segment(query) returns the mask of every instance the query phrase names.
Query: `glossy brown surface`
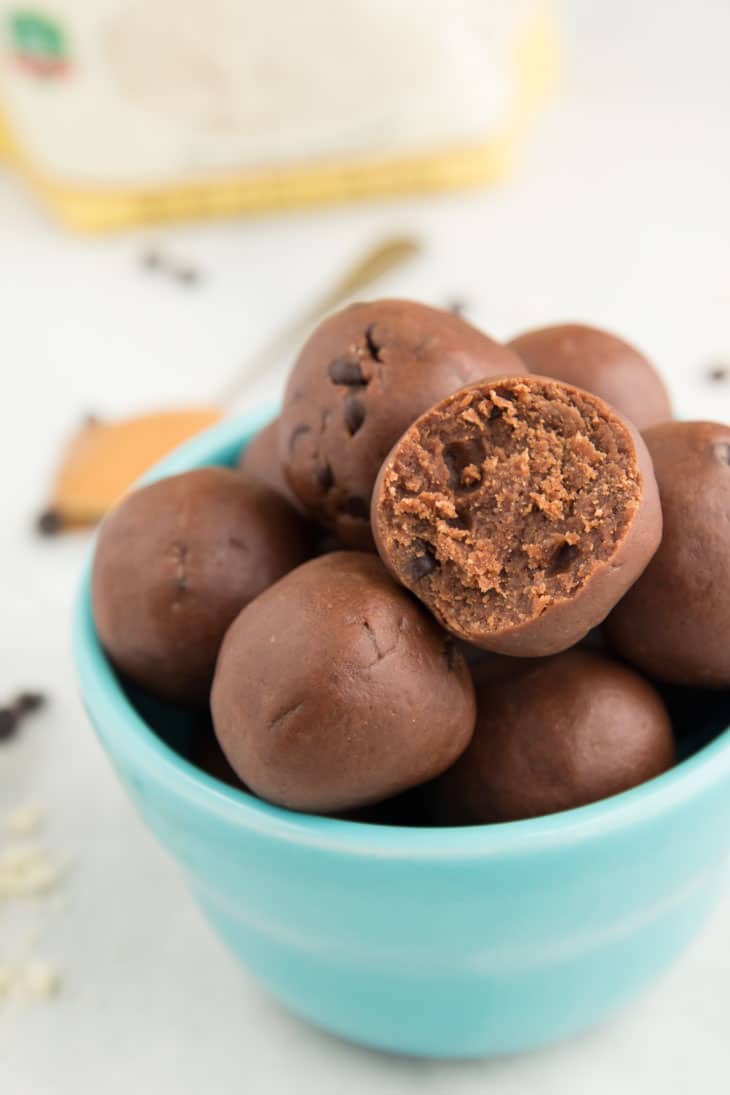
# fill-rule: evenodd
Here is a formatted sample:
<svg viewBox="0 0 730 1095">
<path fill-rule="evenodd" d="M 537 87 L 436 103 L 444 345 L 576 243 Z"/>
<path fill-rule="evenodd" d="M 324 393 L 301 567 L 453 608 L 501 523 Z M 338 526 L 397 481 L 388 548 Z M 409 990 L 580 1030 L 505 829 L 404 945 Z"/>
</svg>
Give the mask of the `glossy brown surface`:
<svg viewBox="0 0 730 1095">
<path fill-rule="evenodd" d="M 708 422 L 670 422 L 646 431 L 644 436 L 654 464 L 664 516 L 664 531 L 661 546 L 642 576 L 613 611 L 604 628 L 609 641 L 622 656 L 656 679 L 676 684 L 716 688 L 730 686 L 730 427 Z"/>
<path fill-rule="evenodd" d="M 606 331 L 580 324 L 565 324 L 529 331 L 515 338 L 508 344 L 522 359 L 530 370 L 582 388 L 602 398 L 640 430 L 671 418 L 672 414 L 668 392 L 659 374 L 646 357 L 630 344 Z"/>
<path fill-rule="evenodd" d="M 473 684 L 466 666 L 454 643 L 408 594 L 395 584 L 375 555 L 341 551 L 309 561 L 271 588 L 243 611 L 227 633 L 218 662 L 211 700 L 215 731 L 228 760 L 243 782 L 264 799 L 290 808 L 312 812 L 340 812 L 383 800 L 442 772 L 468 745 L 475 719 Z"/>
<path fill-rule="evenodd" d="M 92 571 L 92 598 L 95 623 L 102 644 L 119 671 L 154 694 L 179 703 L 205 703 L 219 647 L 226 629 L 243 606 L 306 557 L 310 547 L 303 521 L 279 495 L 248 480 L 230 468 L 203 468 L 157 482 L 128 495 L 103 522 L 99 533 Z"/>
<path fill-rule="evenodd" d="M 425 790 L 433 819 L 442 824 L 476 824 L 515 820 L 538 816 L 585 805 L 636 786 L 668 769 L 674 763 L 675 749 L 669 718 L 658 693 L 635 672 L 601 655 L 576 649 L 548 658 L 533 660 L 503 659 L 499 672 L 492 671 L 477 683 L 477 726 L 470 746 L 452 768 Z"/>
<path fill-rule="evenodd" d="M 517 356 L 453 314 L 408 301 L 385 300 L 351 306 L 325 320 L 305 344 L 289 376 L 280 420 L 279 451 L 287 480 L 307 512 L 335 532 L 343 545 L 370 549 L 369 508 L 372 489 L 381 462 L 400 435 L 429 406 L 466 383 L 488 375 L 525 372 L 525 367 Z"/>
</svg>

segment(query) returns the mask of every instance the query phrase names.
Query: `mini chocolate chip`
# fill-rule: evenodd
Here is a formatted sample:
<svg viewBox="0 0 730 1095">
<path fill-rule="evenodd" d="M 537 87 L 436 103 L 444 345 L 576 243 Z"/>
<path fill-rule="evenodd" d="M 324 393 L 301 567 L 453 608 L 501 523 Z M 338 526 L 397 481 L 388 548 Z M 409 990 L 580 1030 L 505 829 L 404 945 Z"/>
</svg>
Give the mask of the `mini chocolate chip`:
<svg viewBox="0 0 730 1095">
<path fill-rule="evenodd" d="M 293 452 L 297 442 L 302 435 L 311 431 L 311 427 L 305 424 L 301 424 L 294 429 L 291 434 L 289 440 L 289 453 Z"/>
<path fill-rule="evenodd" d="M 40 707 L 45 703 L 45 696 L 36 692 L 26 691 L 20 693 L 12 703 L 0 709 L 0 741 L 7 740 L 16 734 L 24 717 Z"/>
<path fill-rule="evenodd" d="M 177 281 L 187 286 L 197 285 L 202 280 L 201 273 L 197 268 L 189 265 L 185 265 L 174 268 L 173 272 Z"/>
<path fill-rule="evenodd" d="M 722 362 L 716 362 L 709 366 L 706 371 L 706 376 L 708 380 L 717 383 L 721 383 L 730 379 L 730 364 Z"/>
<path fill-rule="evenodd" d="M 411 580 L 418 581 L 434 571 L 438 565 L 437 559 L 429 548 L 424 548 L 423 554 L 416 556 L 411 563 L 410 572 Z"/>
<path fill-rule="evenodd" d="M 365 339 L 368 352 L 372 359 L 378 362 L 382 362 L 381 352 L 382 346 L 377 342 L 374 334 L 375 324 L 370 324 L 365 331 Z"/>
<path fill-rule="evenodd" d="M 352 395 L 348 395 L 344 404 L 344 415 L 347 428 L 351 436 L 355 435 L 362 426 L 366 416 L 366 410 L 365 405 L 359 397 Z"/>
<path fill-rule="evenodd" d="M 20 715 L 32 712 L 44 706 L 46 702 L 46 696 L 39 692 L 26 691 L 20 693 L 17 698 L 14 706 Z"/>
<path fill-rule="evenodd" d="M 361 497 L 353 496 L 346 500 L 344 507 L 345 512 L 352 517 L 366 520 L 369 516 L 369 508 L 366 502 Z"/>
<path fill-rule="evenodd" d="M 162 264 L 162 257 L 160 251 L 155 247 L 149 247 L 140 255 L 140 263 L 143 268 L 147 270 L 152 270 L 159 269 Z"/>
<path fill-rule="evenodd" d="M 0 741 L 9 739 L 18 729 L 19 719 L 18 713 L 14 707 L 9 708 L 0 708 Z"/>
<path fill-rule="evenodd" d="M 61 531 L 63 524 L 60 514 L 56 510 L 48 509 L 40 514 L 36 522 L 36 529 L 42 536 L 51 536 L 56 534 Z"/>
<path fill-rule="evenodd" d="M 572 565 L 580 553 L 578 546 L 563 542 L 555 551 L 546 569 L 547 575 L 554 575 L 566 572 Z"/>
<path fill-rule="evenodd" d="M 726 465 L 730 465 L 730 443 L 719 442 L 712 446 L 714 455 L 718 462 Z"/>
<path fill-rule="evenodd" d="M 374 361 L 381 361 L 383 360 L 380 354 L 381 348 L 378 343 L 375 342 L 375 324 L 371 323 L 369 327 L 366 327 L 366 345 L 368 348 L 368 352 L 373 360 Z"/>
<path fill-rule="evenodd" d="M 444 447 L 443 452 L 443 460 L 448 473 L 448 485 L 452 491 L 470 490 L 478 486 L 481 479 L 481 474 L 480 470 L 486 456 L 485 443 L 481 437 L 473 437 L 460 441 L 454 441 Z"/>
<path fill-rule="evenodd" d="M 462 317 L 467 309 L 467 302 L 462 298 L 453 298 L 447 302 L 447 310 L 458 317 Z"/>
<path fill-rule="evenodd" d="M 329 490 L 334 484 L 334 475 L 331 467 L 327 462 L 325 465 L 316 465 L 315 473 L 317 480 L 321 487 L 325 490 Z"/>
<path fill-rule="evenodd" d="M 364 377 L 359 363 L 345 359 L 336 359 L 330 364 L 328 372 L 331 381 L 335 384 L 349 386 L 366 386 L 368 382 Z"/>
</svg>

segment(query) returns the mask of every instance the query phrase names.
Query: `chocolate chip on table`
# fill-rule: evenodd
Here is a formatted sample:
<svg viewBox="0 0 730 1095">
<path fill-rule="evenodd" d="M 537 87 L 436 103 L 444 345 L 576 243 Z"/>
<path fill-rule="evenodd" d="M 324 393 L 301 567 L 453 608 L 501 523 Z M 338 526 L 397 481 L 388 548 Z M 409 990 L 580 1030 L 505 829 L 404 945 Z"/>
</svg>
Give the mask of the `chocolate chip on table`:
<svg viewBox="0 0 730 1095">
<path fill-rule="evenodd" d="M 706 370 L 706 379 L 714 383 L 723 383 L 730 380 L 730 362 L 725 362 L 719 361 L 711 364 Z"/>
<path fill-rule="evenodd" d="M 0 708 L 0 742 L 10 739 L 16 734 L 24 717 L 43 706 L 47 700 L 44 695 L 36 692 L 26 691 L 19 694 L 14 701 L 4 707 Z"/>
<path fill-rule="evenodd" d="M 36 710 L 45 705 L 46 701 L 46 696 L 41 692 L 24 691 L 19 694 L 14 704 L 21 714 L 26 714 Z"/>
<path fill-rule="evenodd" d="M 150 246 L 143 251 L 140 257 L 140 264 L 143 269 L 148 270 L 155 270 L 160 268 L 162 264 L 162 255 L 157 247 Z"/>
<path fill-rule="evenodd" d="M 355 435 L 362 426 L 366 416 L 366 410 L 365 405 L 361 399 L 356 396 L 348 395 L 345 401 L 344 408 L 344 415 L 347 428 L 351 436 Z"/>
<path fill-rule="evenodd" d="M 462 298 L 453 298 L 447 302 L 446 310 L 459 317 L 462 317 L 467 309 L 467 302 Z"/>
<path fill-rule="evenodd" d="M 36 531 L 43 536 L 51 536 L 60 532 L 63 526 L 63 522 L 60 513 L 53 509 L 47 509 L 40 514 L 36 521 Z"/>
<path fill-rule="evenodd" d="M 368 382 L 363 375 L 362 370 L 359 363 L 343 358 L 333 360 L 329 367 L 328 372 L 331 381 L 335 384 L 349 386 L 366 386 Z"/>
<path fill-rule="evenodd" d="M 14 708 L 4 708 L 0 709 L 0 741 L 6 740 L 12 736 L 16 730 L 18 725 L 18 715 Z"/>
<path fill-rule="evenodd" d="M 177 281 L 186 286 L 193 286 L 199 284 L 202 279 L 200 270 L 190 265 L 181 265 L 173 268 L 173 274 Z"/>
</svg>

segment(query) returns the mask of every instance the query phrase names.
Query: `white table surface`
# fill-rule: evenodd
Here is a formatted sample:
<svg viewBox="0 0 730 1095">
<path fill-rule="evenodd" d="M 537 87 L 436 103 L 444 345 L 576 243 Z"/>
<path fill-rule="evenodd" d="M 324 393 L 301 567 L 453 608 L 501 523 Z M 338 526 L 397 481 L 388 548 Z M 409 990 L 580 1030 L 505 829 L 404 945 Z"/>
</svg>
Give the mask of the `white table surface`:
<svg viewBox="0 0 730 1095">
<path fill-rule="evenodd" d="M 574 317 L 615 328 L 642 345 L 664 370 L 683 415 L 730 419 L 730 388 L 705 382 L 702 370 L 715 356 L 730 356 L 730 62 L 730 6 L 724 3 L 622 3 L 573 3 L 572 56 L 562 93 L 537 133 L 515 180 L 491 192 L 356 207 L 253 221 L 169 229 L 161 235 L 170 251 L 195 260 L 207 274 L 201 287 L 187 290 L 138 268 L 141 235 L 87 241 L 70 239 L 46 220 L 20 186 L 0 174 L 0 514 L 0 691 L 41 686 L 52 701 L 15 742 L 0 748 L 0 814 L 32 798 L 47 807 L 47 841 L 75 864 L 61 892 L 27 911 L 39 933 L 34 949 L 62 969 L 63 986 L 55 1001 L 28 1009 L 0 1008 L 0 1091 L 5 1095 L 65 1095 L 227 1092 L 470 1093 L 718 1093 L 730 1091 L 730 891 L 698 941 L 668 976 L 634 1006 L 598 1030 L 555 1049 L 496 1062 L 451 1064 L 394 1059 L 344 1044 L 287 1015 L 228 957 L 186 894 L 180 875 L 138 821 L 96 743 L 78 701 L 69 652 L 69 606 L 88 540 L 83 536 L 42 543 L 28 531 L 62 439 L 83 412 L 112 413 L 207 396 L 246 353 L 309 299 L 364 242 L 393 229 L 413 228 L 429 242 L 426 256 L 382 289 L 439 303 L 464 296 L 471 316 L 500 338 L 528 325 Z M 275 392 L 275 381 L 264 380 L 245 394 L 251 403 Z M 0 909 L 0 949 L 13 943 Z"/>
</svg>

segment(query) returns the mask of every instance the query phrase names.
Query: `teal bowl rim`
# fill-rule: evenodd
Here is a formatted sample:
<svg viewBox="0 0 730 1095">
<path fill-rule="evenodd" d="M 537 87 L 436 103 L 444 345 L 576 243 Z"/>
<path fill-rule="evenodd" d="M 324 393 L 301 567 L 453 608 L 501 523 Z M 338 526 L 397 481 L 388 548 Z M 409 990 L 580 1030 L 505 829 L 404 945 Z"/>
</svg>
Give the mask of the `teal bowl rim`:
<svg viewBox="0 0 730 1095">
<path fill-rule="evenodd" d="M 190 805 L 218 816 L 227 823 L 256 831 L 272 838 L 351 855 L 412 859 L 461 859 L 527 855 L 558 845 L 570 845 L 597 839 L 668 812 L 726 779 L 730 781 L 730 728 L 669 771 L 633 789 L 589 805 L 540 818 L 488 825 L 442 828 L 387 826 L 296 813 L 264 802 L 243 791 L 228 787 L 180 756 L 155 735 L 127 699 L 99 643 L 93 624 L 90 596 L 91 547 L 75 603 L 73 629 L 73 655 L 84 702 L 104 748 L 113 756 L 123 757 L 125 765 L 148 773 L 171 794 L 187 800 Z M 276 414 L 276 408 L 268 407 L 246 415 L 222 421 L 185 443 L 152 469 L 141 482 L 148 482 L 208 463 L 230 461 L 240 447 Z"/>
</svg>

